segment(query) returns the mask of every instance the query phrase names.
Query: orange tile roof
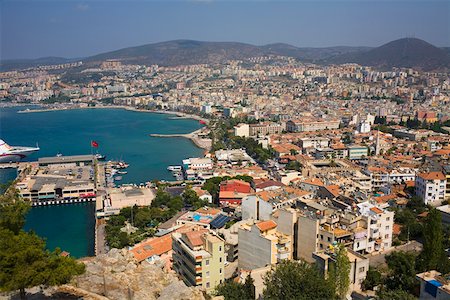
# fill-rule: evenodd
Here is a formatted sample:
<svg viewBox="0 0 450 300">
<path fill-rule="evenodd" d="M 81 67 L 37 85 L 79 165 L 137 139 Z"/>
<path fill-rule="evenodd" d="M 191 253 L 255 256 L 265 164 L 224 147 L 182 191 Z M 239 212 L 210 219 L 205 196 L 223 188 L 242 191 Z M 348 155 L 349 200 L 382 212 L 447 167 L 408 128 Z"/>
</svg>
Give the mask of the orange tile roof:
<svg viewBox="0 0 450 300">
<path fill-rule="evenodd" d="M 172 248 L 172 238 L 170 234 L 168 234 L 161 237 L 156 237 L 148 239 L 140 243 L 135 245 L 130 251 L 134 256 L 137 261 L 140 262 L 154 255 L 161 255 L 164 253 L 169 252 Z"/>
<path fill-rule="evenodd" d="M 192 246 L 194 246 L 194 247 L 203 245 L 203 239 L 202 237 L 205 232 L 203 231 L 191 231 L 184 234 L 187 239 Z"/>
<path fill-rule="evenodd" d="M 390 194 L 386 195 L 377 197 L 374 198 L 377 203 L 379 203 L 379 204 L 388 202 L 388 201 L 396 198 L 396 196 L 392 194 Z"/>
<path fill-rule="evenodd" d="M 340 193 L 340 187 L 337 185 L 327 185 L 329 186 L 325 186 L 325 187 L 333 196 L 338 197 Z"/>
<path fill-rule="evenodd" d="M 267 221 L 263 221 L 256 224 L 256 225 L 260 231 L 265 231 L 276 228 L 277 226 L 277 225 L 273 220 L 269 220 Z"/>
<path fill-rule="evenodd" d="M 214 208 L 210 207 L 206 208 L 207 209 L 203 208 L 200 208 L 195 211 L 202 214 L 206 214 L 215 215 L 221 212 L 221 210 L 219 209 Z"/>
<path fill-rule="evenodd" d="M 377 207 L 374 207 L 370 208 L 371 211 L 377 214 L 379 214 L 383 213 L 383 211 Z"/>
<path fill-rule="evenodd" d="M 402 225 L 395 223 L 393 225 L 393 234 L 395 235 L 399 235 L 401 233 Z"/>
<path fill-rule="evenodd" d="M 446 179 L 445 175 L 441 172 L 431 172 L 427 173 L 418 173 L 417 176 L 425 180 L 444 180 Z"/>
<path fill-rule="evenodd" d="M 309 179 L 304 180 L 301 182 L 308 184 L 316 185 L 318 186 L 322 186 L 324 185 L 322 181 L 319 179 L 315 178 L 311 178 Z"/>
</svg>

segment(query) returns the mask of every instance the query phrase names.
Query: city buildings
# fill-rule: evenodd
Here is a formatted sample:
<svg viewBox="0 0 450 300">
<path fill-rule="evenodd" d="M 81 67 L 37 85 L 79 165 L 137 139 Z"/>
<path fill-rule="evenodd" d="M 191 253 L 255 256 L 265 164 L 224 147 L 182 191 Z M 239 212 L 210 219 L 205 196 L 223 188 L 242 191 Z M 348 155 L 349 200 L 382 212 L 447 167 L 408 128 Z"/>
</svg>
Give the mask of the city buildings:
<svg viewBox="0 0 450 300">
<path fill-rule="evenodd" d="M 226 255 L 224 249 L 224 242 L 221 238 L 205 229 L 206 230 L 196 230 L 183 233 L 175 233 L 172 235 L 173 241 L 172 245 L 173 253 L 173 268 L 188 286 L 199 286 L 210 293 L 213 289 L 218 285 L 224 281 L 224 267 Z"/>
<path fill-rule="evenodd" d="M 445 199 L 446 187 L 446 176 L 441 172 L 429 172 L 425 173 L 418 173 L 416 176 L 416 180 L 415 187 L 416 195 L 422 199 L 426 205 L 436 206 L 440 206 Z"/>
<path fill-rule="evenodd" d="M 271 220 L 257 222 L 249 221 L 249 223 L 242 224 L 239 229 L 238 236 L 238 258 L 239 267 L 246 270 L 251 270 L 267 266 L 268 265 L 273 265 L 282 260 L 292 258 L 292 239 L 287 235 L 282 233 L 277 230 L 277 224 L 272 220 Z"/>
</svg>

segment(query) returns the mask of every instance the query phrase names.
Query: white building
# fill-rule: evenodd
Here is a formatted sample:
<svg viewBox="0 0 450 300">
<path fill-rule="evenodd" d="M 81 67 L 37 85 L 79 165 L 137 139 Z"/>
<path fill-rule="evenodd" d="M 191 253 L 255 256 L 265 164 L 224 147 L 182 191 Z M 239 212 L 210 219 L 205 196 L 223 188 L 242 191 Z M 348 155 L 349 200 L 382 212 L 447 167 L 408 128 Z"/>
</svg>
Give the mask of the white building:
<svg viewBox="0 0 450 300">
<path fill-rule="evenodd" d="M 441 172 L 430 172 L 426 173 L 421 173 L 417 174 L 416 179 L 415 187 L 416 195 L 422 199 L 426 205 L 440 206 L 444 200 L 445 196 L 446 186 L 446 176 Z"/>
<path fill-rule="evenodd" d="M 245 137 L 249 137 L 250 135 L 250 133 L 249 124 L 242 123 L 235 126 L 234 127 L 234 135 L 236 136 Z"/>
</svg>

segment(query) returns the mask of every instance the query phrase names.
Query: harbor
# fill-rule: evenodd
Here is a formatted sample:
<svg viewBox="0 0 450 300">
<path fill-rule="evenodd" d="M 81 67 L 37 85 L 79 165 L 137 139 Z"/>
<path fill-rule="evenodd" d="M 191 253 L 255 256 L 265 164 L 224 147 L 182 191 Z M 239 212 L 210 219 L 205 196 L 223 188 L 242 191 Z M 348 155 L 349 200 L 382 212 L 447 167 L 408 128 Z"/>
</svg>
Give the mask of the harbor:
<svg viewBox="0 0 450 300">
<path fill-rule="evenodd" d="M 204 152 L 187 139 L 177 137 L 165 139 L 147 137 L 149 130 L 163 134 L 184 133 L 193 132 L 201 127 L 200 121 L 187 119 L 171 120 L 172 115 L 163 113 L 142 113 L 137 116 L 137 112 L 121 109 L 110 108 L 98 109 L 73 109 L 35 113 L 18 114 L 17 111 L 27 109 L 23 107 L 2 108 L 1 120 L 2 124 L 2 139 L 13 145 L 33 145 L 39 143 L 40 150 L 35 154 L 30 155 L 27 162 L 0 164 L 0 172 L 4 174 L 2 182 L 6 183 L 16 178 L 17 173 L 15 169 L 18 167 L 19 176 L 28 164 L 37 164 L 38 159 L 44 157 L 53 157 L 58 153 L 63 153 L 62 157 L 91 153 L 91 139 L 99 143 L 99 152 L 106 156 L 106 160 L 97 163 L 106 165 L 109 160 L 117 162 L 122 160 L 129 164 L 128 168 L 116 170 L 127 174 L 116 173 L 114 177 L 121 176 L 121 180 L 114 180 L 109 186 L 100 186 L 106 181 L 104 172 L 106 168 L 99 167 L 95 185 L 96 196 L 106 195 L 106 188 L 112 188 L 112 184 L 117 188 L 135 183 L 137 187 L 145 186 L 145 182 L 155 179 L 170 181 L 176 180 L 166 169 L 168 165 L 175 165 L 187 157 L 197 157 Z M 59 247 L 75 257 L 94 255 L 95 228 L 97 228 L 98 240 L 102 239 L 102 220 L 95 217 L 97 198 L 93 200 L 83 199 L 58 200 L 59 204 L 51 199 L 41 199 L 41 205 L 33 206 L 26 221 L 26 229 L 34 231 L 47 239 L 47 244 L 50 250 Z M 63 235 L 57 229 L 63 226 L 65 230 Z M 98 253 L 102 253 L 102 245 L 100 241 Z M 75 168 L 72 173 L 78 175 Z"/>
</svg>

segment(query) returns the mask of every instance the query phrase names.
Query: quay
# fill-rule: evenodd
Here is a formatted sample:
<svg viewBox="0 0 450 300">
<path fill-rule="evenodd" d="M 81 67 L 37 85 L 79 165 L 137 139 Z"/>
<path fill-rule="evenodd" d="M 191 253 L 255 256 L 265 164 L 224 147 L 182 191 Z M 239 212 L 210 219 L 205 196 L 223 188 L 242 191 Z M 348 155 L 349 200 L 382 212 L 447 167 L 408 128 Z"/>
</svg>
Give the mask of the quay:
<svg viewBox="0 0 450 300">
<path fill-rule="evenodd" d="M 201 128 L 193 132 L 185 134 L 149 134 L 150 137 L 169 138 L 177 137 L 181 137 L 189 139 L 198 147 L 203 149 L 209 152 L 212 146 L 212 140 L 208 138 L 207 137 L 207 136 L 209 132 L 205 132 L 205 128 Z"/>
</svg>

